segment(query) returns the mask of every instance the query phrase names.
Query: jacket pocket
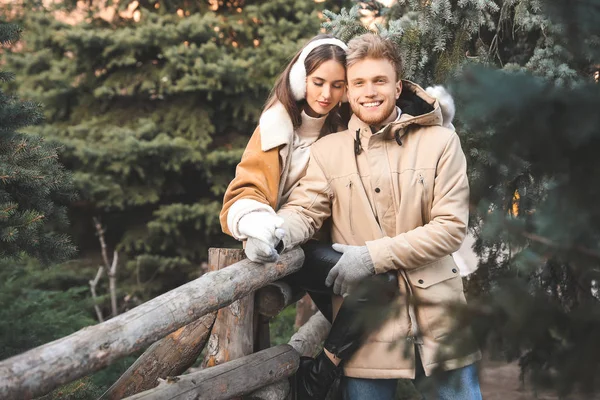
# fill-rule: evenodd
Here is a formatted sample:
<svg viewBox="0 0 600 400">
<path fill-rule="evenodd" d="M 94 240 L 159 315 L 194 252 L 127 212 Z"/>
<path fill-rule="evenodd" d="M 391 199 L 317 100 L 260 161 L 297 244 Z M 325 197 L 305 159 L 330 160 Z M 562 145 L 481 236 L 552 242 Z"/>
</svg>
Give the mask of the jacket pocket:
<svg viewBox="0 0 600 400">
<path fill-rule="evenodd" d="M 452 331 L 456 318 L 455 314 L 447 307 L 453 304 L 466 302 L 463 291 L 463 284 L 458 268 L 450 255 L 442 258 L 424 266 L 407 272 L 408 278 L 412 287 L 416 302 L 417 317 L 422 334 L 437 339 L 447 335 Z"/>
<path fill-rule="evenodd" d="M 431 212 L 429 204 L 429 197 L 428 188 L 424 177 L 422 173 L 419 173 L 418 177 L 418 181 L 421 186 L 422 190 L 421 197 L 421 212 L 422 216 L 423 224 L 429 223 L 431 219 Z"/>
</svg>

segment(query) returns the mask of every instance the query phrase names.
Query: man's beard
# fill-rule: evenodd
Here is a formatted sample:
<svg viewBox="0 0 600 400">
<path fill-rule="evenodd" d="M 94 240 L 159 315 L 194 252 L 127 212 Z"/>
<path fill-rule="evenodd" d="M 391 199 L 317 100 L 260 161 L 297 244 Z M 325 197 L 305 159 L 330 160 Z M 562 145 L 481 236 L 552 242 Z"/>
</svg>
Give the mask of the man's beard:
<svg viewBox="0 0 600 400">
<path fill-rule="evenodd" d="M 369 125 L 376 126 L 381 124 L 389 118 L 392 113 L 395 109 L 395 102 L 387 102 L 383 104 L 380 108 L 385 105 L 387 105 L 385 109 L 381 109 L 378 113 L 374 114 L 369 113 L 357 102 L 352 102 L 351 105 L 352 110 L 354 113 L 360 120 Z"/>
</svg>

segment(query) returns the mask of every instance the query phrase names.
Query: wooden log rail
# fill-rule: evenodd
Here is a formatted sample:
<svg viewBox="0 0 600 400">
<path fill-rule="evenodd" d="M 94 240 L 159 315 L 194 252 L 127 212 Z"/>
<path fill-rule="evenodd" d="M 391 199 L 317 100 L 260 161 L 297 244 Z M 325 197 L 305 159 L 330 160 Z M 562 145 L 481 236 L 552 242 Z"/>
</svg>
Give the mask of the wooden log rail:
<svg viewBox="0 0 600 400">
<path fill-rule="evenodd" d="M 161 382 L 158 387 L 132 396 L 127 400 L 151 400 L 174 399 L 219 400 L 226 399 L 247 394 L 267 384 L 274 383 L 293 374 L 299 366 L 299 354 L 289 345 L 281 345 L 194 373 L 177 377 Z"/>
<path fill-rule="evenodd" d="M 292 375 L 297 369 L 300 355 L 313 355 L 329 331 L 331 325 L 321 313 L 317 313 L 310 318 L 308 322 L 295 333 L 288 344 L 274 347 L 219 365 L 186 375 L 169 378 L 161 381 L 157 387 L 126 398 L 126 400 L 149 400 L 172 399 L 222 400 L 244 395 L 249 400 L 281 400 L 287 397 L 290 390 L 290 386 L 286 378 Z"/>
<path fill-rule="evenodd" d="M 75 333 L 0 362 L 0 399 L 29 399 L 48 393 L 58 387 L 94 372 L 123 357 L 145 348 L 174 331 L 197 320 L 201 317 L 218 310 L 270 283 L 298 270 L 304 261 L 304 255 L 301 249 L 294 249 L 282 255 L 277 263 L 265 265 L 243 260 L 223 269 L 207 273 L 197 279 L 147 302 L 119 316 L 97 325 L 85 328 Z"/>
</svg>

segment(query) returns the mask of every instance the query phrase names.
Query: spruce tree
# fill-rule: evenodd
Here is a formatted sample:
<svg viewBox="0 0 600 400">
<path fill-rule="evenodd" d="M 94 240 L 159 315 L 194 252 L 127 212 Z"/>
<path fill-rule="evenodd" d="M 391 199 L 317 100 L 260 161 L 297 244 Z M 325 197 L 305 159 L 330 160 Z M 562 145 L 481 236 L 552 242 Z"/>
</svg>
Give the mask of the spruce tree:
<svg viewBox="0 0 600 400">
<path fill-rule="evenodd" d="M 531 48 L 531 57 L 522 65 L 505 65 L 503 70 L 477 69 L 467 71 L 455 85 L 463 127 L 469 134 L 473 175 L 472 189 L 479 206 L 474 226 L 478 235 L 476 248 L 482 257 L 482 266 L 471 283 L 482 291 L 482 308 L 474 310 L 475 322 L 492 349 L 500 349 L 511 358 L 518 358 L 523 369 L 537 384 L 551 386 L 564 395 L 575 390 L 596 391 L 600 351 L 597 339 L 600 329 L 598 285 L 600 281 L 600 209 L 597 202 L 598 190 L 592 179 L 600 170 L 597 152 L 600 141 L 600 117 L 597 111 L 600 88 L 591 75 L 593 65 L 600 57 L 600 1 L 568 2 L 562 0 L 549 0 L 537 12 L 537 21 L 544 21 L 544 32 Z"/>
<path fill-rule="evenodd" d="M 405 58 L 405 76 L 424 85 L 434 82 L 450 84 L 457 103 L 457 130 L 468 159 L 472 208 L 470 229 L 477 238 L 475 248 L 480 257 L 480 267 L 467 283 L 470 306 L 456 314 L 473 325 L 481 340 L 482 347 L 493 355 L 501 355 L 509 361 L 518 359 L 524 375 L 540 386 L 550 386 L 563 395 L 579 389 L 588 392 L 596 390 L 600 350 L 597 339 L 600 327 L 599 300 L 600 268 L 598 188 L 593 179 L 600 168 L 596 153 L 600 144 L 599 87 L 593 76 L 600 58 L 600 3 L 596 0 L 575 3 L 562 0 L 550 0 L 543 3 L 528 0 L 496 2 L 497 8 L 491 4 L 447 1 L 423 3 L 403 2 L 386 11 L 378 29 L 381 35 L 389 35 L 398 43 Z M 358 9 L 345 13 L 325 13 L 331 18 L 326 27 L 347 40 L 364 29 L 358 23 Z"/>
<path fill-rule="evenodd" d="M 21 133 L 17 130 L 39 123 L 43 118 L 41 106 L 37 103 L 29 101 L 21 101 L 16 97 L 8 94 L 0 88 L 0 259 L 9 259 L 16 260 L 25 255 L 33 257 L 46 264 L 65 260 L 74 253 L 74 247 L 67 236 L 56 232 L 67 224 L 65 203 L 70 202 L 74 194 L 70 175 L 58 161 L 58 145 L 46 142 L 43 137 Z M 21 30 L 15 25 L 0 21 L 0 42 L 5 48 L 19 38 Z M 14 78 L 14 74 L 6 71 L 0 71 L 0 82 L 11 82 Z"/>
<path fill-rule="evenodd" d="M 473 37 L 483 29 L 491 29 L 495 26 L 493 16 L 499 7 L 492 0 L 468 1 L 441 0 L 433 2 L 424 2 L 416 0 L 410 0 L 403 2 L 394 2 L 391 7 L 386 8 L 371 4 L 375 2 L 357 4 L 348 11 L 337 13 L 326 10 L 325 14 L 330 20 L 322 25 L 328 31 L 346 42 L 356 35 L 373 30 L 382 36 L 391 38 L 397 45 L 403 60 L 403 78 L 417 82 L 424 87 L 436 83 L 444 82 L 457 72 L 457 67 L 461 66 L 467 59 L 464 54 L 473 49 Z M 372 14 L 377 21 L 373 27 L 365 27 L 362 18 L 365 12 Z"/>
<path fill-rule="evenodd" d="M 43 110 L 40 104 L 30 101 L 21 101 L 15 96 L 9 94 L 3 89 L 15 85 L 14 74 L 5 70 L 4 56 L 1 62 L 0 81 L 3 85 L 0 89 L 0 305 L 0 361 L 45 343 L 65 336 L 94 322 L 89 313 L 91 305 L 87 298 L 87 278 L 76 272 L 67 271 L 64 267 L 67 263 L 57 264 L 69 259 L 76 251 L 68 236 L 63 233 L 67 227 L 67 204 L 76 199 L 71 176 L 59 162 L 59 144 L 50 142 L 39 136 L 26 132 L 43 120 Z M 16 25 L 0 21 L 0 55 L 7 51 L 10 46 L 18 46 L 21 29 Z"/>
<path fill-rule="evenodd" d="M 240 245 L 222 234 L 218 218 L 224 191 L 231 180 L 244 148 L 257 124 L 259 116 L 275 78 L 306 40 L 320 32 L 320 9 L 337 6 L 335 1 L 315 2 L 279 0 L 243 2 L 192 2 L 181 0 L 139 2 L 136 9 L 128 9 L 129 3 L 123 2 L 108 8 L 113 18 L 101 19 L 107 12 L 88 6 L 77 22 L 57 20 L 46 2 L 28 0 L 13 8 L 10 15 L 27 27 L 24 48 L 7 55 L 7 64 L 18 73 L 21 94 L 45 104 L 46 124 L 35 131 L 60 142 L 60 156 L 73 176 L 81 198 L 68 208 L 73 216 L 73 232 L 84 257 L 98 258 L 99 248 L 91 220 L 97 216 L 106 229 L 106 238 L 110 253 L 116 248 L 127 268 L 120 268 L 119 288 L 146 299 L 198 276 L 201 262 L 206 260 L 209 247 L 234 247 Z M 63 12 L 70 12 L 76 2 L 59 3 Z"/>
</svg>

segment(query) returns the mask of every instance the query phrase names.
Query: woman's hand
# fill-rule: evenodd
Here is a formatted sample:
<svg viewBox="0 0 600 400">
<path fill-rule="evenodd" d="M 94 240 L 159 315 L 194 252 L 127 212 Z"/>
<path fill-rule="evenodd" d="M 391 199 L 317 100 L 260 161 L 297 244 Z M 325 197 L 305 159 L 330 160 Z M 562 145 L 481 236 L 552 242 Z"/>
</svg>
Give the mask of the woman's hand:
<svg viewBox="0 0 600 400">
<path fill-rule="evenodd" d="M 279 256 L 275 248 L 278 244 L 284 235 L 284 231 L 281 228 L 284 222 L 282 218 L 272 213 L 265 211 L 254 211 L 245 215 L 239 220 L 238 227 L 239 232 L 248 237 L 245 250 L 246 256 L 252 261 L 262 263 L 276 262 Z"/>
</svg>

